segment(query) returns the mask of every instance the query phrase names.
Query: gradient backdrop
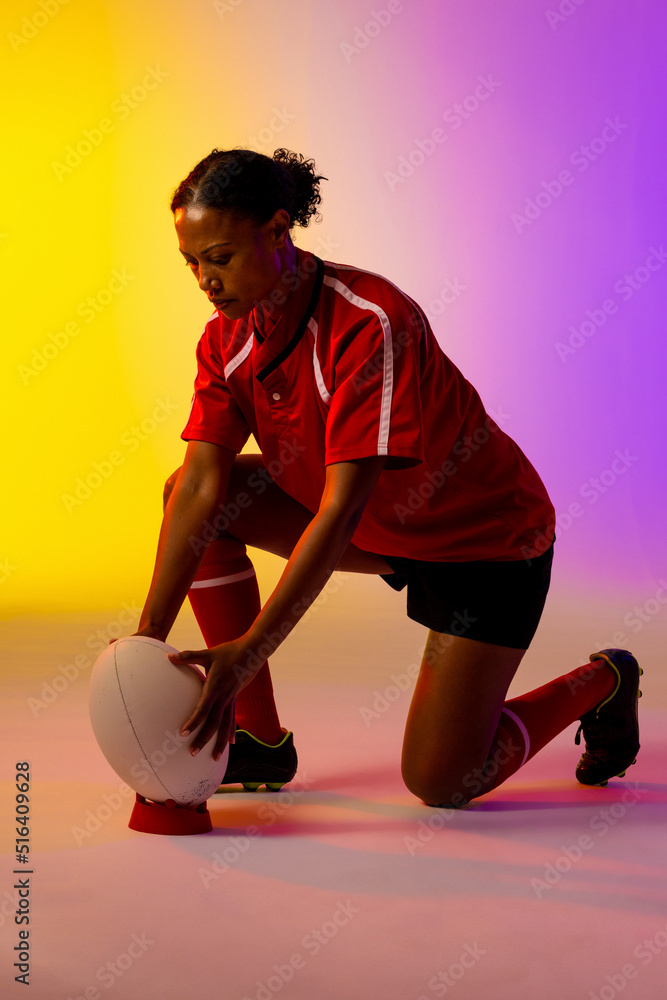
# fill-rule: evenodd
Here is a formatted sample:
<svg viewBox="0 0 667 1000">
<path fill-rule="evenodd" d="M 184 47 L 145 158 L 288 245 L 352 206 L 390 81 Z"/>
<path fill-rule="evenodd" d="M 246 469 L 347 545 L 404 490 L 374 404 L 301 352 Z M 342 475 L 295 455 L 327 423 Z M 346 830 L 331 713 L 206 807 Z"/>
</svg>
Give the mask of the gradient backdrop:
<svg viewBox="0 0 667 1000">
<path fill-rule="evenodd" d="M 226 1000 L 426 1000 L 454 982 L 456 1000 L 663 999 L 667 945 L 664 857 L 667 672 L 661 669 L 667 638 L 665 323 L 667 248 L 665 126 L 667 3 L 655 0 L 18 0 L 0 12 L 4 178 L 0 218 L 4 316 L 0 394 L 4 451 L 0 561 L 1 706 L 0 823 L 0 994 L 17 998 L 14 858 L 14 761 L 31 763 L 31 851 L 35 861 L 31 1000 L 219 998 Z M 322 257 L 384 274 L 424 306 L 442 347 L 478 389 L 489 411 L 535 463 L 560 515 L 553 587 L 540 628 L 509 693 L 511 698 L 583 663 L 593 649 L 627 644 L 646 667 L 641 756 L 627 776 L 601 789 L 577 785 L 572 725 L 505 785 L 461 811 L 426 810 L 401 781 L 398 748 L 426 630 L 403 615 L 404 599 L 374 578 L 338 573 L 272 661 L 281 720 L 295 732 L 300 760 L 298 777 L 283 793 L 218 795 L 209 802 L 215 830 L 205 837 L 149 837 L 127 829 L 131 798 L 95 745 L 87 710 L 89 668 L 112 636 L 134 633 L 153 570 L 164 480 L 182 461 L 198 339 L 210 309 L 179 255 L 168 205 L 174 186 L 212 148 L 240 145 L 270 154 L 281 145 L 313 157 L 325 176 L 321 224 L 296 232 L 297 243 Z M 181 649 L 199 648 L 201 637 L 187 600 L 168 640 Z M 151 946 L 122 978 L 99 980 L 99 969 L 126 969 L 133 934 Z M 264 554 L 256 558 L 264 598 L 284 564 Z M 337 938 L 314 957 L 310 927 Z M 307 963 L 289 982 L 281 972 L 297 950 Z M 479 944 L 483 957 L 469 973 L 461 961 Z"/>
<path fill-rule="evenodd" d="M 0 578 L 3 615 L 73 611 L 143 603 L 152 571 L 164 480 L 180 463 L 195 370 L 194 349 L 210 309 L 178 255 L 168 203 L 173 187 L 210 148 L 244 145 L 269 154 L 282 145 L 313 157 L 324 175 L 323 223 L 296 232 L 297 243 L 327 259 L 354 264 L 386 275 L 425 307 L 441 346 L 483 395 L 484 403 L 539 469 L 560 515 L 554 590 L 572 597 L 619 595 L 658 614 L 667 572 L 665 530 L 665 289 L 667 285 L 667 200 L 664 193 L 667 6 L 655 0 L 454 0 L 379 0 L 374 6 L 353 0 L 269 2 L 265 0 L 18 0 L 3 11 L 4 177 L 0 237 L 5 306 L 2 378 L 5 466 Z"/>
</svg>

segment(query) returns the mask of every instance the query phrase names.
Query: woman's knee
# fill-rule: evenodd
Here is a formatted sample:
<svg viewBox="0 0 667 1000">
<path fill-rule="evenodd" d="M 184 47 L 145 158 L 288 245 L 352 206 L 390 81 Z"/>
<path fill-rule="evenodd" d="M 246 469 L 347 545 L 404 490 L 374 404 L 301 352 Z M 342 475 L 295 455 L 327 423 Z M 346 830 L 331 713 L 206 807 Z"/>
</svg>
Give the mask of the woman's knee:
<svg viewBox="0 0 667 1000">
<path fill-rule="evenodd" d="M 443 805 L 458 807 L 466 804 L 475 797 L 475 787 L 479 788 L 479 783 L 475 776 L 483 774 L 483 761 L 478 768 L 474 766 L 465 768 L 448 766 L 444 761 L 416 761 L 405 758 L 402 763 L 402 775 L 404 783 L 410 792 L 429 805 Z"/>
</svg>

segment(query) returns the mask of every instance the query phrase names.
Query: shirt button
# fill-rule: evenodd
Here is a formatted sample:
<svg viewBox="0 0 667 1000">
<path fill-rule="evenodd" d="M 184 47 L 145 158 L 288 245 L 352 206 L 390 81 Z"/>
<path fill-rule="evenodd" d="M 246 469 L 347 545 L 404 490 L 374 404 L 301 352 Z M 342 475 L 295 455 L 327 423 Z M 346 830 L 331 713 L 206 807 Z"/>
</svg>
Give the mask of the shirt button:
<svg viewBox="0 0 667 1000">
<path fill-rule="evenodd" d="M 277 401 L 280 400 L 281 396 L 279 392 L 274 392 L 272 395 L 273 400 Z"/>
</svg>

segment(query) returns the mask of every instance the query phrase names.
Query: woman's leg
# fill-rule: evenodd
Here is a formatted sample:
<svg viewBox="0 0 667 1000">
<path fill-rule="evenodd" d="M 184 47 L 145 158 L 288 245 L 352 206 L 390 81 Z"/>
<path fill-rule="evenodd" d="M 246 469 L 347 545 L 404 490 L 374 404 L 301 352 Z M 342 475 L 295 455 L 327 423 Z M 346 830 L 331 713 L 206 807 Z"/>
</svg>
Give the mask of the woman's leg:
<svg viewBox="0 0 667 1000">
<path fill-rule="evenodd" d="M 279 488 L 264 469 L 261 455 L 240 455 L 235 461 L 225 501 L 213 514 L 208 536 L 218 535 L 209 543 L 189 593 L 189 599 L 206 644 L 210 647 L 236 638 L 248 629 L 260 611 L 261 603 L 254 568 L 246 550 L 248 545 L 288 558 L 314 514 Z M 239 728 L 246 729 L 263 742 L 274 746 L 284 738 L 275 704 L 269 667 L 267 661 L 236 698 L 236 721 Z M 341 570 L 370 573 L 392 573 L 391 567 L 381 558 L 350 545 L 338 565 Z M 165 506 L 176 480 L 179 469 L 167 480 L 164 493 Z"/>
<path fill-rule="evenodd" d="M 605 699 L 616 687 L 616 676 L 604 660 L 596 660 L 518 698 L 505 703 L 505 695 L 525 651 L 430 631 L 406 726 L 402 762 L 403 777 L 409 790 L 431 805 L 461 805 L 499 785 L 560 732 Z"/>
</svg>

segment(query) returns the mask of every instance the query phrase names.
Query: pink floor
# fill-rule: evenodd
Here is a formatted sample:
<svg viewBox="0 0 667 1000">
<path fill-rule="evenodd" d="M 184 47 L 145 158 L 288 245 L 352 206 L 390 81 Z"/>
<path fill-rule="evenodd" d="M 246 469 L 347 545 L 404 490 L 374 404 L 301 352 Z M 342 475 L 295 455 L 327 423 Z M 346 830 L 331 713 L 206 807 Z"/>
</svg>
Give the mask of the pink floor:
<svg viewBox="0 0 667 1000">
<path fill-rule="evenodd" d="M 459 1000 L 603 1000 L 664 998 L 667 975 L 666 803 L 667 685 L 663 670 L 667 611 L 655 616 L 628 644 L 645 667 L 642 748 L 637 765 L 605 789 L 579 787 L 572 774 L 579 754 L 572 726 L 502 787 L 454 814 L 425 807 L 404 789 L 399 772 L 400 739 L 409 701 L 406 669 L 418 661 L 425 630 L 403 617 L 403 599 L 377 580 L 341 575 L 328 598 L 283 646 L 272 662 L 282 722 L 294 730 L 301 763 L 296 780 L 281 793 L 228 793 L 208 801 L 215 829 L 207 835 L 181 838 L 150 836 L 127 829 L 131 803 L 94 742 L 87 715 L 88 668 L 68 679 L 58 668 L 85 653 L 96 630 L 112 628 L 119 609 L 75 619 L 18 619 L 4 623 L 2 882 L 0 912 L 3 945 L 0 996 L 40 999 L 189 1000 L 196 998 L 334 1000 L 420 1000 L 452 995 Z M 585 606 L 555 593 L 510 693 L 520 693 L 585 661 L 610 636 L 632 605 L 622 600 Z M 28 759 L 32 774 L 31 989 L 13 980 L 14 946 L 18 944 L 13 883 L 13 765 Z M 203 645 L 188 607 L 184 609 L 168 641 L 182 648 Z"/>
</svg>

